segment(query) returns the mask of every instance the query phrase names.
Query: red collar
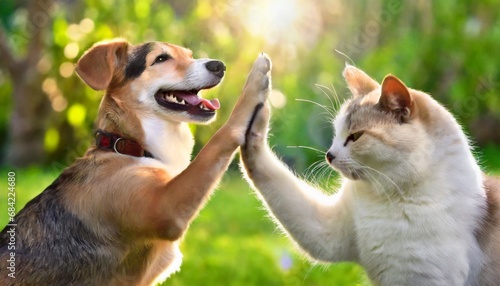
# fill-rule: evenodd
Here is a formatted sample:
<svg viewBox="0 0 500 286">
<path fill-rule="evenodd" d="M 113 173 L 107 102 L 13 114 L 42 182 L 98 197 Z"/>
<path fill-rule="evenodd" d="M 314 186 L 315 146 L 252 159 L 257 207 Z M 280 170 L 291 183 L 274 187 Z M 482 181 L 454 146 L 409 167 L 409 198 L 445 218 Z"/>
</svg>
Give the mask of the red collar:
<svg viewBox="0 0 500 286">
<path fill-rule="evenodd" d="M 95 135 L 96 137 L 96 143 L 97 147 L 103 150 L 110 150 L 115 152 L 119 154 L 128 155 L 136 157 L 145 157 L 154 158 L 152 154 L 144 149 L 140 144 L 130 139 L 124 138 L 117 134 L 112 133 L 108 133 L 101 130 L 98 130 Z"/>
</svg>

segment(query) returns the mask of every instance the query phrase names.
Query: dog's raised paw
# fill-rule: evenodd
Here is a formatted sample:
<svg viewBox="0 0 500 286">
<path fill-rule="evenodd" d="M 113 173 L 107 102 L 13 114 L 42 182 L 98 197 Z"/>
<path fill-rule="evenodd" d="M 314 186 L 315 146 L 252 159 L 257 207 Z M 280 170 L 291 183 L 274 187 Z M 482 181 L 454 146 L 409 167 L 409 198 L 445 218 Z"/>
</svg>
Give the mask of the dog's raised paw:
<svg viewBox="0 0 500 286">
<path fill-rule="evenodd" d="M 249 127 L 253 125 L 253 121 L 258 118 L 260 123 L 261 121 L 262 108 L 268 108 L 267 101 L 271 88 L 271 61 L 265 53 L 261 53 L 255 60 L 245 83 L 242 94 L 239 99 L 227 123 L 227 126 L 232 129 L 232 133 L 237 137 L 235 139 L 241 147 L 244 143 L 246 134 L 249 130 Z"/>
<path fill-rule="evenodd" d="M 254 64 L 254 68 L 258 70 L 264 74 L 266 74 L 270 71 L 272 67 L 272 63 L 270 59 L 266 53 L 260 53 Z"/>
<path fill-rule="evenodd" d="M 265 53 L 261 53 L 254 62 L 251 70 L 249 75 L 249 79 L 251 80 L 253 84 L 257 84 L 257 82 L 258 78 L 262 78 L 264 76 L 269 76 L 272 64 L 270 59 Z"/>
<path fill-rule="evenodd" d="M 271 73 L 272 63 L 269 57 L 265 53 L 261 53 L 254 62 L 247 82 L 247 85 L 249 89 L 248 91 L 252 91 L 251 93 L 257 94 L 257 96 L 254 100 L 256 99 L 260 102 L 266 101 L 269 91 L 271 88 Z"/>
</svg>

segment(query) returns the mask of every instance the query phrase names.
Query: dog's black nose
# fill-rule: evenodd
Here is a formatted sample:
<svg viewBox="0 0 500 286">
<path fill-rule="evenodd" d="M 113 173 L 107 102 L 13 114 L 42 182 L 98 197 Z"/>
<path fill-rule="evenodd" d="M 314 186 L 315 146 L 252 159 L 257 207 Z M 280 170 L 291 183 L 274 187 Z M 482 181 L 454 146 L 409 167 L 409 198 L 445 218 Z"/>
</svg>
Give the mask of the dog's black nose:
<svg viewBox="0 0 500 286">
<path fill-rule="evenodd" d="M 214 60 L 213 60 L 206 63 L 205 64 L 205 65 L 208 71 L 221 78 L 224 76 L 224 72 L 226 71 L 226 67 L 222 61 Z"/>
<path fill-rule="evenodd" d="M 330 164 L 335 158 L 335 157 L 331 152 L 327 152 L 326 155 L 326 159 Z"/>
</svg>

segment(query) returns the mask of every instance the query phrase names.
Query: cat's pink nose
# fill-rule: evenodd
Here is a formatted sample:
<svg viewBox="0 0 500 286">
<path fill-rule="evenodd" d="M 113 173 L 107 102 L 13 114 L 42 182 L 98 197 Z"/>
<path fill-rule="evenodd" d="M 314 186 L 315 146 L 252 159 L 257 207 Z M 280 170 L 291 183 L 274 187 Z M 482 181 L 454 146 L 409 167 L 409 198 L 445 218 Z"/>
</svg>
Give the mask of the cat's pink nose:
<svg viewBox="0 0 500 286">
<path fill-rule="evenodd" d="M 327 152 L 326 155 L 326 159 L 330 164 L 335 158 L 335 157 L 331 152 Z"/>
</svg>

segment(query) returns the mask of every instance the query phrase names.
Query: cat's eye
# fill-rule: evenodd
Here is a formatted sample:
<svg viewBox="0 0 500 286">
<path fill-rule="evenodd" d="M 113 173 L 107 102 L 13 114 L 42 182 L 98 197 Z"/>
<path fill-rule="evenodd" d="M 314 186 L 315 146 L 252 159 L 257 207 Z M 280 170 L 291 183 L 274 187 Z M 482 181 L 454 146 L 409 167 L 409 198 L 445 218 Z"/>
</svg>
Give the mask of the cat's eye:
<svg viewBox="0 0 500 286">
<path fill-rule="evenodd" d="M 349 135 L 346 140 L 344 144 L 345 147 L 350 141 L 355 142 L 364 134 L 364 131 L 357 131 L 359 132 L 355 132 Z"/>
<path fill-rule="evenodd" d="M 158 56 L 157 56 L 152 65 L 159 63 L 164 62 L 171 58 L 168 54 L 162 54 Z"/>
</svg>

